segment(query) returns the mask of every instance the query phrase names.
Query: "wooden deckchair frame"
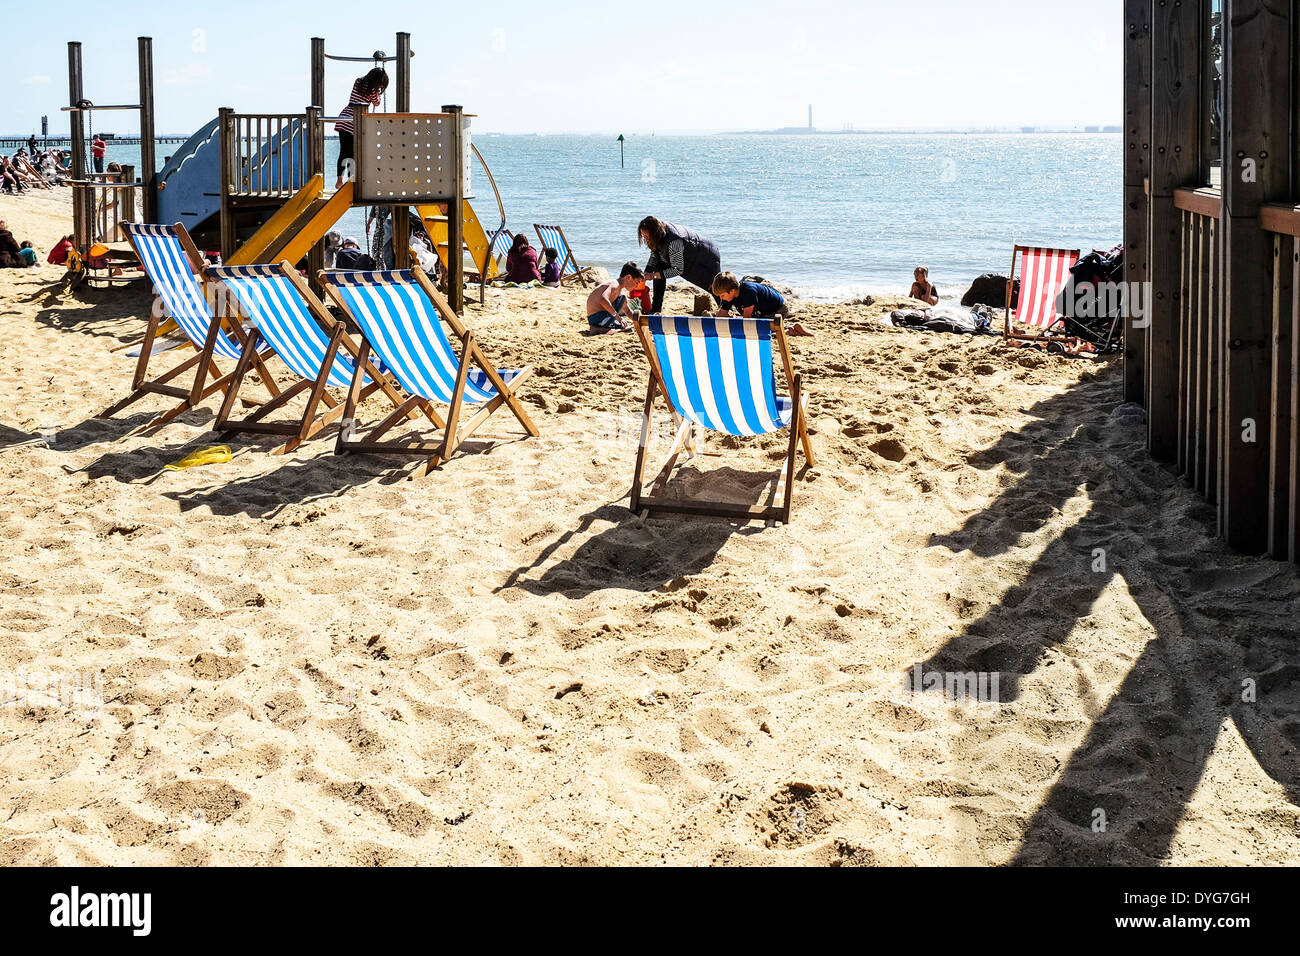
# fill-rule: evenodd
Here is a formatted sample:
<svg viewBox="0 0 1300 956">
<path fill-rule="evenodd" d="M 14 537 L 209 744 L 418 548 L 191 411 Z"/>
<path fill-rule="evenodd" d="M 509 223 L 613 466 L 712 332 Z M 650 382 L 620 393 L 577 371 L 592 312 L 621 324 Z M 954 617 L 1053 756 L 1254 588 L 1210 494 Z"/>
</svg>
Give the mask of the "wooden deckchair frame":
<svg viewBox="0 0 1300 956">
<path fill-rule="evenodd" d="M 1054 253 L 1072 254 L 1077 262 L 1080 255 L 1080 249 L 1069 250 L 1036 246 L 1023 246 L 1018 244 L 1013 247 L 1013 257 L 1011 269 L 1006 288 L 1004 326 L 1004 342 L 1021 341 L 1040 343 L 1054 341 L 1063 341 L 1070 338 L 1064 331 L 1054 332 L 1056 325 L 1064 325 L 1060 318 L 1036 334 L 1013 332 L 1011 316 L 1013 305 L 1013 292 L 1015 284 L 1017 262 L 1023 265 L 1025 253 L 1039 250 Z M 1022 293 L 1024 283 L 1022 278 Z"/>
<path fill-rule="evenodd" d="M 519 386 L 532 375 L 533 368 L 526 365 L 508 386 L 482 352 L 472 331 L 467 328 L 444 297 L 421 270 L 412 270 L 417 283 L 460 341 L 461 353 L 455 384 L 445 419 L 439 412 L 434 401 L 417 395 L 410 395 L 360 440 L 350 438 L 348 423 L 355 421 L 355 409 L 361 398 L 362 366 L 368 363 L 372 344 L 361 333 L 356 370 L 345 401 L 343 414 L 344 424 L 336 443 L 336 453 L 343 454 L 351 452 L 401 455 L 426 459 L 411 473 L 410 478 L 423 477 L 449 459 L 461 445 L 477 431 L 498 408 L 506 404 L 530 438 L 540 435 L 518 396 Z M 478 366 L 497 390 L 497 395 L 486 403 L 465 424 L 461 424 L 465 388 L 471 366 Z M 381 440 L 384 435 L 404 418 L 414 418 L 423 413 L 442 434 L 438 439 Z M 322 283 L 330 296 L 347 314 L 352 315 L 346 299 L 336 286 L 325 281 L 322 273 Z"/>
<path fill-rule="evenodd" d="M 223 376 L 213 356 L 218 333 L 225 329 L 241 347 L 246 345 L 247 335 L 238 321 L 228 316 L 213 316 L 203 346 L 197 353 L 156 378 L 148 379 L 148 369 L 154 344 L 164 320 L 158 308 L 153 307 L 132 381 L 132 391 L 127 397 L 100 413 L 97 418 L 108 418 L 148 395 L 157 394 L 182 399 L 177 406 L 156 416 L 130 433 L 134 435 L 162 427 L 189 410 L 196 408 L 211 394 L 225 391 L 233 381 L 233 372 Z M 192 272 L 203 286 L 203 258 L 183 224 L 175 223 L 172 227 L 176 232 Z M 279 395 L 279 390 L 264 363 L 263 356 L 254 354 L 250 359 L 272 399 Z M 194 369 L 193 383 L 187 388 L 169 383 Z M 129 232 L 128 241 L 141 264 L 145 261 Z M 245 405 L 261 404 L 245 398 Z"/>
<path fill-rule="evenodd" d="M 327 390 L 329 376 L 340 347 L 358 361 L 359 347 L 348 333 L 343 322 L 335 320 L 288 260 L 282 260 L 276 268 L 289 280 L 306 305 L 310 314 L 330 336 L 319 375 L 313 380 L 302 379 L 240 420 L 232 420 L 231 414 L 242 383 L 258 354 L 257 346 L 264 338 L 256 326 L 250 329 L 214 428 L 224 434 L 250 433 L 289 436 L 287 441 L 271 451 L 272 456 L 291 452 L 344 415 L 344 404 L 331 396 Z M 396 407 L 402 404 L 403 398 L 394 386 L 368 361 L 363 371 L 372 381 L 360 392 L 359 401 L 363 401 L 381 389 Z M 307 392 L 306 406 L 298 421 L 263 421 L 266 416 L 285 405 L 303 392 Z M 327 408 L 317 412 L 322 403 Z"/>
<path fill-rule="evenodd" d="M 560 283 L 562 287 L 569 280 L 576 280 L 585 288 L 588 284 L 588 267 L 582 267 L 578 264 L 574 255 L 572 246 L 568 241 L 561 226 L 549 226 L 545 227 L 555 229 L 563 242 L 566 252 L 565 256 L 560 260 Z M 541 252 L 547 247 L 546 241 L 543 237 L 541 230 L 541 225 L 534 223 L 534 228 L 541 245 Z M 571 263 L 576 271 L 571 275 L 565 276 L 565 263 Z"/>
<path fill-rule="evenodd" d="M 647 391 L 642 420 L 642 427 L 631 492 L 630 510 L 643 520 L 661 513 L 724 517 L 744 521 L 777 521 L 788 523 L 791 510 L 796 458 L 801 445 L 807 467 L 816 463 L 807 432 L 801 374 L 795 373 L 781 318 L 771 321 L 772 335 L 779 352 L 783 372 L 792 400 L 789 443 L 781 473 L 786 479 L 782 503 L 750 506 L 727 502 L 665 498 L 662 493 L 683 449 L 695 456 L 694 423 L 684 417 L 672 404 L 655 351 L 647 317 L 639 315 L 634 320 L 634 327 L 650 366 Z M 643 493 L 647 452 L 651 430 L 653 409 L 656 396 L 662 396 L 678 428 L 665 460 L 648 495 Z"/>
</svg>

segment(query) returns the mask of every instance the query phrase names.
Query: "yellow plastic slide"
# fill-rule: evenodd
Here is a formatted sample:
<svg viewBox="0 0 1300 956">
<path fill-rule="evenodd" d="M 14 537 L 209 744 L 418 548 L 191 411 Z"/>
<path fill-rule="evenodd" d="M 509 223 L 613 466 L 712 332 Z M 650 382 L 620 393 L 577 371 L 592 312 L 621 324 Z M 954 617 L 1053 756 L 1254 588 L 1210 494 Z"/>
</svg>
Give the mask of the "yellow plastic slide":
<svg viewBox="0 0 1300 956">
<path fill-rule="evenodd" d="M 463 200 L 463 229 L 464 241 L 477 270 L 489 280 L 497 274 L 495 263 L 490 253 L 490 242 L 483 226 L 468 200 Z M 447 267 L 448 224 L 446 204 L 419 206 L 417 210 L 434 245 L 444 268 Z"/>
<path fill-rule="evenodd" d="M 349 182 L 327 199 L 323 197 L 323 179 L 316 175 L 245 242 L 229 259 L 228 265 L 240 265 L 283 260 L 296 264 L 331 229 L 353 204 L 353 182 Z M 469 201 L 463 202 L 464 238 L 476 267 L 482 273 L 486 267 L 488 280 L 493 278 L 497 271 L 490 252 L 490 240 Z M 447 264 L 448 225 L 445 205 L 423 205 L 417 210 L 445 268 Z"/>
<path fill-rule="evenodd" d="M 286 260 L 296 264 L 333 227 L 352 205 L 353 184 L 349 181 L 326 201 L 323 197 L 323 180 L 318 174 L 257 230 L 228 260 L 228 265 L 244 265 L 262 262 Z"/>
</svg>

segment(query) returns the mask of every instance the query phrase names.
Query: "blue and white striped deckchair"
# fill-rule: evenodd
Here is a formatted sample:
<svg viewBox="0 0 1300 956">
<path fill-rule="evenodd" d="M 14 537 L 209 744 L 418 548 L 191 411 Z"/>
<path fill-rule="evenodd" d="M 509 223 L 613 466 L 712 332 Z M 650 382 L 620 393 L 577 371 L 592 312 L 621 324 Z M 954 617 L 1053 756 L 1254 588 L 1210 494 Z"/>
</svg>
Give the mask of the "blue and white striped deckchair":
<svg viewBox="0 0 1300 956">
<path fill-rule="evenodd" d="M 323 272 L 320 276 L 329 295 L 348 313 L 362 332 L 358 360 L 364 363 L 372 349 L 410 397 L 360 441 L 352 438 L 348 427 L 339 435 L 336 450 L 403 454 L 427 458 L 411 477 L 421 476 L 445 461 L 502 404 L 508 405 L 529 436 L 539 435 L 518 397 L 518 387 L 532 374 L 532 367 L 499 371 L 487 361 L 472 334 L 421 270 L 374 272 Z M 415 410 L 424 413 L 443 434 L 440 441 L 377 441 L 396 423 Z M 361 382 L 359 371 L 353 377 L 344 414 L 345 423 L 353 420 Z M 464 404 L 482 406 L 467 423 L 459 424 Z M 459 358 L 441 323 L 445 321 L 461 344 Z M 440 404 L 448 406 L 445 421 L 434 406 Z"/>
<path fill-rule="evenodd" d="M 505 266 L 505 260 L 509 253 L 514 240 L 514 234 L 508 229 L 504 227 L 492 235 L 489 245 L 489 271 L 495 270 L 495 272 L 487 278 L 492 278 L 504 272 Z"/>
<path fill-rule="evenodd" d="M 344 406 L 329 395 L 327 387 L 349 389 L 356 369 L 357 348 L 341 322 L 336 322 L 288 261 L 275 265 L 265 264 L 206 268 L 204 274 L 208 280 L 221 283 L 233 293 L 251 329 L 214 428 L 227 433 L 250 432 L 291 436 L 271 454 L 279 454 L 292 450 L 343 415 Z M 263 339 L 301 380 L 238 422 L 230 418 L 241 383 Z M 363 370 L 362 400 L 382 388 L 396 406 L 403 398 L 373 366 Z M 299 421 L 268 422 L 260 420 L 306 390 L 307 405 Z M 317 414 L 322 401 L 328 409 Z"/>
<path fill-rule="evenodd" d="M 223 375 L 213 359 L 217 357 L 238 361 L 247 337 L 236 319 L 224 317 L 215 319 L 200 277 L 203 259 L 183 225 L 120 224 L 168 315 L 172 317 L 198 353 L 155 379 L 148 380 L 148 365 L 164 312 L 154 306 L 134 376 L 131 394 L 99 415 L 107 418 L 148 394 L 161 394 L 183 399 L 177 407 L 154 418 L 136 431 L 160 427 L 198 404 L 209 395 L 227 389 L 234 375 Z M 265 370 L 261 353 L 249 356 L 273 398 L 279 390 Z M 167 383 L 193 368 L 194 382 L 187 388 Z"/>
<path fill-rule="evenodd" d="M 586 269 L 579 266 L 561 228 L 557 226 L 534 224 L 543 251 L 547 247 L 554 248 L 557 252 L 557 260 L 560 264 L 561 285 L 571 279 L 576 279 L 583 285 L 587 285 Z"/>
<path fill-rule="evenodd" d="M 651 316 L 637 316 L 635 327 L 651 368 L 631 499 L 631 510 L 643 516 L 656 512 L 714 515 L 740 519 L 789 522 L 796 455 L 800 442 L 808 465 L 815 463 L 805 426 L 801 376 L 794 373 L 781 321 L 765 319 Z M 693 431 L 695 424 L 730 436 L 753 436 L 791 429 L 784 471 L 785 486 L 782 504 L 774 505 L 779 481 L 773 484 L 768 504 L 757 506 L 683 498 L 664 498 L 661 493 L 682 448 L 694 452 Z M 679 427 L 667 459 L 648 496 L 643 493 L 644 469 L 653 405 L 657 394 L 663 396 Z M 775 357 L 780 359 L 782 371 L 791 391 L 789 399 L 777 395 Z"/>
</svg>

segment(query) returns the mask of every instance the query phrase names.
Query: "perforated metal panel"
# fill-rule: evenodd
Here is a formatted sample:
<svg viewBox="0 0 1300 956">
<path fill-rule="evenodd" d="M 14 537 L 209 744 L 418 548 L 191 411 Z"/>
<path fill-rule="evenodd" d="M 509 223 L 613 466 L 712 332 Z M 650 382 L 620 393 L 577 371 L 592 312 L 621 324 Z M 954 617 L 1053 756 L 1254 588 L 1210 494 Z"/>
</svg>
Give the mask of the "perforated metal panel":
<svg viewBox="0 0 1300 956">
<path fill-rule="evenodd" d="M 453 114 L 367 113 L 356 116 L 355 149 L 356 168 L 355 201 L 370 204 L 421 204 L 451 201 L 454 194 L 452 172 L 456 159 L 453 154 Z M 464 197 L 472 198 L 471 177 L 470 116 L 462 114 L 461 156 Z"/>
</svg>

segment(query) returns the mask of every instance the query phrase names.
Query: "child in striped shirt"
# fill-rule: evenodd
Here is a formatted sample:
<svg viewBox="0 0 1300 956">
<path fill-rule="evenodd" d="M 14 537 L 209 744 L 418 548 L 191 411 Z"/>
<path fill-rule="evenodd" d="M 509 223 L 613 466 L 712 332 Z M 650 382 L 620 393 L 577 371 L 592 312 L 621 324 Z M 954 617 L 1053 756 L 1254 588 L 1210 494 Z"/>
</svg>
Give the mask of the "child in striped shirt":
<svg viewBox="0 0 1300 956">
<path fill-rule="evenodd" d="M 341 111 L 339 120 L 334 125 L 339 136 L 340 148 L 337 166 L 337 176 L 336 189 L 340 189 L 344 183 L 345 171 L 350 176 L 354 167 L 354 136 L 353 107 L 364 103 L 373 109 L 378 108 L 389 81 L 387 73 L 380 67 L 376 67 L 354 82 L 348 105 Z"/>
</svg>

